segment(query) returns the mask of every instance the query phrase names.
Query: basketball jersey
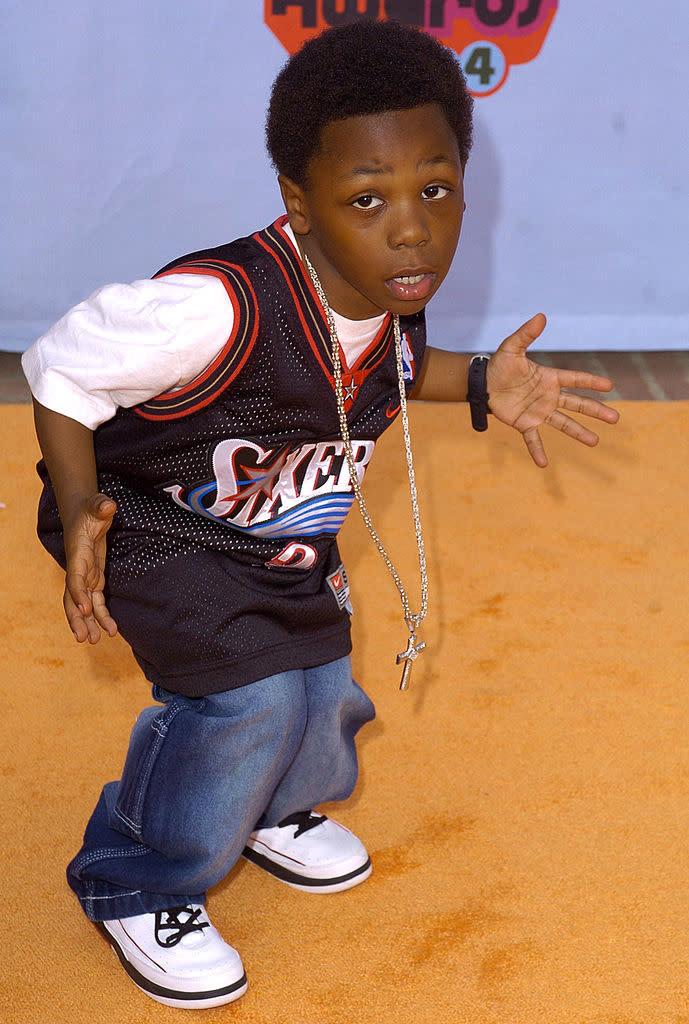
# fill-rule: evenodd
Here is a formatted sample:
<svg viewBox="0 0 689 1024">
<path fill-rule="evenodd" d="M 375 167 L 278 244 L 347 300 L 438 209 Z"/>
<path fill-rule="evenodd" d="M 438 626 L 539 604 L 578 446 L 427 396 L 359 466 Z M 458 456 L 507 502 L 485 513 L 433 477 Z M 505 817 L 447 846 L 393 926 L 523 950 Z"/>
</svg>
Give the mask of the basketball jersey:
<svg viewBox="0 0 689 1024">
<path fill-rule="evenodd" d="M 242 685 L 275 672 L 324 663 L 349 652 L 349 594 L 335 537 L 354 500 L 335 401 L 330 336 L 325 315 L 302 263 L 284 231 L 285 217 L 263 231 L 219 247 L 190 254 L 167 265 L 158 275 L 190 273 L 216 276 L 225 287 L 234 312 L 233 332 L 213 362 L 192 383 L 129 409 L 122 408 L 94 433 L 100 490 L 117 501 L 118 510 L 108 535 L 107 594 L 110 610 L 150 679 L 169 690 L 193 696 Z M 400 411 L 392 317 L 386 316 L 376 337 L 342 378 L 357 476 L 362 480 L 377 439 Z M 404 380 L 409 388 L 421 364 L 425 345 L 424 315 L 402 318 Z M 45 485 L 39 511 L 39 533 L 45 545 L 60 562 L 65 562 L 55 500 L 45 469 L 40 469 Z"/>
</svg>

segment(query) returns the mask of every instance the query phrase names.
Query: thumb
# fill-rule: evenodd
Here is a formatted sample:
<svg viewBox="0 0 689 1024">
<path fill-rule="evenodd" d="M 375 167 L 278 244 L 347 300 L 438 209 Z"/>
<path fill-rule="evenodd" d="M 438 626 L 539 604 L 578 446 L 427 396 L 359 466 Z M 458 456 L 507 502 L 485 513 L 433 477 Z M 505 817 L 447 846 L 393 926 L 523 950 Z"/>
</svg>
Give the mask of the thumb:
<svg viewBox="0 0 689 1024">
<path fill-rule="evenodd" d="M 87 509 L 90 515 L 100 520 L 107 520 L 112 518 L 117 510 L 117 506 L 113 499 L 102 493 L 95 493 L 89 497 L 87 504 Z"/>
<path fill-rule="evenodd" d="M 524 354 L 528 348 L 542 333 L 546 325 L 546 316 L 542 313 L 538 313 L 520 326 L 514 333 L 504 340 L 500 348 L 513 354 Z"/>
</svg>

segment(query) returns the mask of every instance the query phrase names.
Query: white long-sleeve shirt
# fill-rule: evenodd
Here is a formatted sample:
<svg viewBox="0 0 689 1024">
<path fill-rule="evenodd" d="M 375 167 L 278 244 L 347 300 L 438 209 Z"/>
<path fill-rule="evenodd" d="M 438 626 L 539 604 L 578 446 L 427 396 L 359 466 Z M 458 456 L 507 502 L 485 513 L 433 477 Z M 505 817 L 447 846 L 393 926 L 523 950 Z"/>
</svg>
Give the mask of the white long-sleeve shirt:
<svg viewBox="0 0 689 1024">
<path fill-rule="evenodd" d="M 181 273 L 127 284 L 112 284 L 101 288 L 72 309 L 22 355 L 22 366 L 34 397 L 45 407 L 63 414 L 93 429 L 114 416 L 119 406 L 130 407 L 190 383 L 206 369 L 226 343 L 233 326 L 233 307 L 222 283 L 215 277 Z M 363 321 L 352 321 L 334 313 L 339 340 L 350 368 L 376 335 L 385 314 Z M 286 229 L 298 253 L 292 233 Z"/>
</svg>

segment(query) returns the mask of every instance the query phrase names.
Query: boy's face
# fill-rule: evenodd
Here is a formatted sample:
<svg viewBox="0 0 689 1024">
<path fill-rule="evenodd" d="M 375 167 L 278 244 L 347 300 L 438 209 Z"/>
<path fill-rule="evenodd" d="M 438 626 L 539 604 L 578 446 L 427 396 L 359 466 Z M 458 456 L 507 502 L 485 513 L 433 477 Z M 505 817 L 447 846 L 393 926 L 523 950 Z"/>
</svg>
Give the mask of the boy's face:
<svg viewBox="0 0 689 1024">
<path fill-rule="evenodd" d="M 323 131 L 320 149 L 308 165 L 308 186 L 301 187 L 281 176 L 280 183 L 290 221 L 299 241 L 317 271 L 331 307 L 342 316 L 363 320 L 388 310 L 407 315 L 423 308 L 438 288 L 449 270 L 459 238 L 464 208 L 463 177 L 457 142 L 440 107 L 433 104 L 406 110 L 348 118 L 330 123 Z"/>
</svg>

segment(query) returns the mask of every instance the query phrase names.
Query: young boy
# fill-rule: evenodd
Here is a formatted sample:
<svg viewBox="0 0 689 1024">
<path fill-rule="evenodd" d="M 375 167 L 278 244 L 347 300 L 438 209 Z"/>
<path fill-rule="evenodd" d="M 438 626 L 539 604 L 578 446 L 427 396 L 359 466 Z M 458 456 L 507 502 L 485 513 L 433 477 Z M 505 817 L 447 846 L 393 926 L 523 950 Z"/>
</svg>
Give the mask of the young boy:
<svg viewBox="0 0 689 1024">
<path fill-rule="evenodd" d="M 613 424 L 617 413 L 594 400 L 561 391 L 562 386 L 610 391 L 607 379 L 537 367 L 525 354 L 546 323 L 539 314 L 504 342 L 488 362 L 426 347 L 423 310 L 447 274 L 458 242 L 464 209 L 463 172 L 471 144 L 471 103 L 455 58 L 430 36 L 396 24 L 366 21 L 324 32 L 289 61 L 274 84 L 267 126 L 268 145 L 288 215 L 249 238 L 176 260 L 150 281 L 105 287 L 70 312 L 25 354 L 24 368 L 33 390 L 44 487 L 39 513 L 40 540 L 66 569 L 65 611 L 76 640 L 94 642 L 121 629 L 160 702 L 138 716 L 120 782 L 106 784 L 67 876 L 88 917 L 102 929 L 132 980 L 153 998 L 173 1006 L 206 1007 L 232 1001 L 247 988 L 241 959 L 210 924 L 204 906 L 207 889 L 223 878 L 242 854 L 284 882 L 310 892 L 337 892 L 363 882 L 372 870 L 367 851 L 350 832 L 311 808 L 350 796 L 357 777 L 354 735 L 375 714 L 371 702 L 351 677 L 348 593 L 335 538 L 378 437 L 395 417 L 409 387 L 420 400 L 464 401 L 470 388 L 477 422 L 489 411 L 520 431 L 536 464 L 547 464 L 538 428 L 544 422 L 591 446 L 598 437 L 566 415 L 570 409 Z M 333 351 L 339 352 L 341 381 L 334 385 Z"/>
</svg>

